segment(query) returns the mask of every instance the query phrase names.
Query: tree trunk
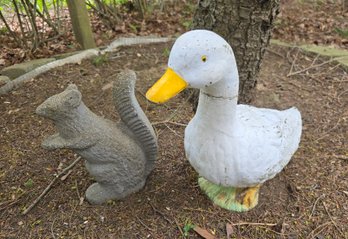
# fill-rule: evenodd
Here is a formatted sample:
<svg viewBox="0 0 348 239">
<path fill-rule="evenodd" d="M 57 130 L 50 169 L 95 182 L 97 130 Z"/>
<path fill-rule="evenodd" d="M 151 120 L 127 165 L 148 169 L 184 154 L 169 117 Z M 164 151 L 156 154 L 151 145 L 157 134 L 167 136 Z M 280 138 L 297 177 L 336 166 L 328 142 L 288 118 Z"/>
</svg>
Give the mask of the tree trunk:
<svg viewBox="0 0 348 239">
<path fill-rule="evenodd" d="M 73 27 L 74 34 L 77 41 L 81 46 L 84 49 L 95 48 L 96 46 L 91 28 L 90 22 L 86 5 L 84 0 L 67 0 L 67 2 L 71 19 Z"/>
<path fill-rule="evenodd" d="M 200 0 L 194 17 L 193 26 L 196 29 L 207 29 L 215 32 L 225 38 L 233 48 L 237 63 L 240 77 L 239 100 L 242 103 L 248 103 L 252 100 L 253 91 L 257 82 L 257 77 L 265 50 L 269 43 L 272 28 L 275 18 L 279 11 L 279 0 Z"/>
</svg>

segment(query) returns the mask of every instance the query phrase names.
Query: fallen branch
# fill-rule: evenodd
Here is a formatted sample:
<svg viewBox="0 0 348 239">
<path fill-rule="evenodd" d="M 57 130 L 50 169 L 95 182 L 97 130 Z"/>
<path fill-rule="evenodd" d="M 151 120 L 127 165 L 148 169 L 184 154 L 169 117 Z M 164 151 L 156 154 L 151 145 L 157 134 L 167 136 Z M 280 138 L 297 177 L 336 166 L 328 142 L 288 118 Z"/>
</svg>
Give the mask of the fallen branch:
<svg viewBox="0 0 348 239">
<path fill-rule="evenodd" d="M 32 204 L 29 205 L 22 213 L 22 215 L 26 215 L 32 208 L 36 206 L 39 201 L 47 194 L 52 187 L 55 182 L 63 175 L 75 166 L 81 159 L 80 155 L 76 160 L 63 170 L 57 175 L 55 177 L 45 189 L 35 200 Z"/>
<path fill-rule="evenodd" d="M 139 37 L 132 38 L 120 38 L 114 41 L 106 48 L 102 50 L 96 49 L 89 49 L 81 52 L 69 57 L 51 62 L 22 75 L 15 79 L 7 83 L 0 88 L 0 95 L 6 94 L 15 89 L 16 89 L 26 82 L 27 82 L 41 74 L 46 72 L 54 68 L 62 66 L 66 64 L 72 64 L 81 62 L 82 60 L 105 54 L 109 52 L 113 52 L 117 50 L 120 46 L 126 46 L 144 44 L 168 42 L 172 40 L 171 38 L 161 38 Z"/>
<path fill-rule="evenodd" d="M 336 57 L 338 58 L 333 58 L 327 61 L 323 62 L 319 64 L 313 65 L 312 63 L 310 66 L 303 69 L 295 72 L 291 72 L 291 70 L 287 75 L 287 77 L 293 76 L 307 71 L 311 69 L 320 67 L 327 64 L 331 63 L 337 60 L 342 57 Z"/>
<path fill-rule="evenodd" d="M 238 223 L 230 223 L 231 226 L 240 226 L 244 225 L 257 226 L 268 226 L 272 227 L 278 225 L 275 223 L 261 223 L 245 222 L 242 222 Z"/>
</svg>

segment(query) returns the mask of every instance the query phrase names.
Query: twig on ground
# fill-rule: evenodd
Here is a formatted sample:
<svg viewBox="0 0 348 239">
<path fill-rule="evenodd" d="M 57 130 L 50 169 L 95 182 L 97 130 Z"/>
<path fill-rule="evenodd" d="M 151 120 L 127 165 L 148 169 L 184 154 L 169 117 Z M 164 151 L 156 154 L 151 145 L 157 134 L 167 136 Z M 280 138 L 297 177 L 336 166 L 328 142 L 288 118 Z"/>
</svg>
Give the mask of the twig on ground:
<svg viewBox="0 0 348 239">
<path fill-rule="evenodd" d="M 328 136 L 330 132 L 331 132 L 338 127 L 339 124 L 341 120 L 341 118 L 339 118 L 335 125 L 330 129 L 322 134 L 322 135 L 315 140 L 315 142 L 317 142 Z"/>
<path fill-rule="evenodd" d="M 182 230 L 180 225 L 175 217 L 173 215 L 174 221 L 175 223 L 182 236 L 184 237 L 184 232 Z"/>
<path fill-rule="evenodd" d="M 333 219 L 331 215 L 328 210 L 324 201 L 322 201 L 324 208 L 332 223 L 338 232 L 341 234 L 342 238 L 346 239 L 347 238 L 346 236 L 337 225 L 335 221 Z"/>
<path fill-rule="evenodd" d="M 309 217 L 310 219 L 312 217 L 316 208 L 316 206 L 318 202 L 321 198 L 325 197 L 325 194 L 323 194 L 317 198 L 313 205 L 311 213 Z"/>
<path fill-rule="evenodd" d="M 181 138 L 183 137 L 174 130 L 166 124 L 165 125 L 166 127 L 177 136 L 180 138 Z"/>
<path fill-rule="evenodd" d="M 34 202 L 27 207 L 22 213 L 22 215 L 26 215 L 32 208 L 36 206 L 39 201 L 47 194 L 55 182 L 63 175 L 75 166 L 81 159 L 80 155 L 76 160 L 63 170 L 57 175 L 55 177 L 45 189 L 34 201 Z"/>
<path fill-rule="evenodd" d="M 50 228 L 52 237 L 54 239 L 56 239 L 56 237 L 54 233 L 54 224 L 56 220 L 56 217 L 55 217 L 52 223 Z"/>
<path fill-rule="evenodd" d="M 185 207 L 183 208 L 184 210 L 193 211 L 207 213 L 214 215 L 216 215 L 216 213 L 206 210 L 198 208 L 199 209 L 193 208 L 189 208 Z"/>
<path fill-rule="evenodd" d="M 241 222 L 239 223 L 230 223 L 232 227 L 233 226 L 240 226 L 244 225 L 257 226 L 268 226 L 270 227 L 278 225 L 275 223 L 262 223 L 246 222 Z"/>
<path fill-rule="evenodd" d="M 169 224 L 172 224 L 171 220 L 168 219 L 166 215 L 157 209 L 149 202 L 148 202 L 150 206 L 151 206 L 154 211 L 155 212 L 162 216 Z"/>
<path fill-rule="evenodd" d="M 24 192 L 17 197 L 18 198 L 13 201 L 11 200 L 5 201 L 1 203 L 0 202 L 0 211 L 2 211 L 7 208 L 16 204 L 19 203 L 19 202 L 23 197 L 25 194 L 28 194 L 32 192 L 32 190 Z M 2 207 L 1 206 L 5 205 L 6 206 Z"/>
<path fill-rule="evenodd" d="M 293 76 L 307 71 L 314 68 L 320 67 L 324 65 L 332 62 L 337 60 L 339 58 L 331 58 L 330 60 L 323 62 L 319 64 L 313 65 L 312 63 L 310 66 L 298 71 L 294 72 L 290 71 L 287 75 L 287 77 Z"/>
<path fill-rule="evenodd" d="M 288 75 L 292 73 L 293 69 L 299 53 L 299 49 L 297 49 L 297 52 L 296 52 L 294 60 L 291 62 L 291 65 Z M 288 60 L 289 58 L 287 54 Z M 290 54 L 290 52 L 287 53 Z M 292 49 L 291 50 L 292 52 Z"/>
<path fill-rule="evenodd" d="M 286 57 L 284 56 L 279 53 L 268 48 L 266 48 L 266 52 L 267 51 L 282 58 Z"/>
<path fill-rule="evenodd" d="M 321 54 L 317 54 L 313 61 L 312 62 L 310 66 L 313 66 L 315 62 L 316 62 L 320 55 Z"/>
<path fill-rule="evenodd" d="M 316 234 L 317 235 L 327 227 L 325 226 L 327 226 L 333 222 L 329 221 L 320 225 L 310 232 L 306 238 L 309 239 L 315 238 Z"/>
<path fill-rule="evenodd" d="M 151 231 L 155 231 L 155 230 L 146 225 L 138 216 L 135 216 L 140 223 L 141 224 L 146 228 Z"/>
<path fill-rule="evenodd" d="M 277 225 L 279 224 L 273 223 L 262 223 L 246 222 L 232 223 L 232 222 L 228 220 L 231 227 L 236 226 L 244 226 L 242 225 L 249 226 L 255 226 L 266 229 L 267 230 L 281 236 L 287 235 L 282 232 L 278 232 L 271 229 L 268 227 L 272 227 Z"/>
<path fill-rule="evenodd" d="M 180 123 L 172 121 L 165 120 L 163 121 L 157 122 L 153 122 L 152 124 L 153 126 L 163 124 L 170 124 L 180 126 L 185 127 L 188 125 L 186 124 Z"/>
<path fill-rule="evenodd" d="M 79 205 L 81 206 L 82 205 L 84 201 L 84 197 L 82 196 L 81 198 L 81 195 L 79 191 L 78 186 L 77 180 L 75 180 L 75 185 L 77 194 L 79 201 Z"/>
</svg>

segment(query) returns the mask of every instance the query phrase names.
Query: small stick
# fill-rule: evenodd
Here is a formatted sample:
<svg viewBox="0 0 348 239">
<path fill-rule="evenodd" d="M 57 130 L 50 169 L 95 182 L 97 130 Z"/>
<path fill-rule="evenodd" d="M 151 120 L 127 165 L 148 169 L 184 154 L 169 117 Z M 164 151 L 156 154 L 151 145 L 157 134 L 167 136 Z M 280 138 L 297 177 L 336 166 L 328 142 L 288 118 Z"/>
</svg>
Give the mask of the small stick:
<svg viewBox="0 0 348 239">
<path fill-rule="evenodd" d="M 163 214 L 165 213 L 163 213 L 157 209 L 149 202 L 148 202 L 150 206 L 151 206 L 154 211 L 155 212 L 159 214 L 170 224 L 172 224 L 172 222 L 166 217 L 167 216 Z"/>
<path fill-rule="evenodd" d="M 190 211 L 195 211 L 199 212 L 208 213 L 214 215 L 216 215 L 216 213 L 206 210 L 198 208 L 199 209 L 193 208 L 189 208 L 185 207 L 182 209 Z"/>
<path fill-rule="evenodd" d="M 325 196 L 325 194 L 322 194 L 322 195 L 318 197 L 314 203 L 314 205 L 313 205 L 311 213 L 309 217 L 310 219 L 312 217 L 316 208 L 316 206 L 318 202 L 321 198 Z"/>
<path fill-rule="evenodd" d="M 275 223 L 261 223 L 245 222 L 241 222 L 239 223 L 230 223 L 232 227 L 233 226 L 249 225 L 254 226 L 270 226 L 270 227 L 278 225 Z"/>
<path fill-rule="evenodd" d="M 171 124 L 179 126 L 185 127 L 188 125 L 186 124 L 180 123 L 172 121 L 165 120 L 163 121 L 157 122 L 153 122 L 152 125 L 155 126 L 153 125 L 167 124 Z"/>
<path fill-rule="evenodd" d="M 54 224 L 56 220 L 56 217 L 55 217 L 52 223 L 50 228 L 52 237 L 54 238 L 52 239 L 56 239 L 56 237 L 54 233 Z"/>
<path fill-rule="evenodd" d="M 171 128 L 166 124 L 164 125 L 177 136 L 180 138 L 183 137 L 176 132 L 176 131 Z"/>
<path fill-rule="evenodd" d="M 26 215 L 33 207 L 37 205 L 37 204 L 49 191 L 53 185 L 61 176 L 67 172 L 77 164 L 81 159 L 80 155 L 76 160 L 67 167 L 61 172 L 57 175 L 55 177 L 45 189 L 35 200 L 32 204 L 30 204 L 28 208 L 25 209 L 22 213 L 22 215 Z"/>
<path fill-rule="evenodd" d="M 267 51 L 274 54 L 275 55 L 280 56 L 278 57 L 284 58 L 284 56 L 279 53 L 268 48 L 266 48 L 266 52 Z"/>
<path fill-rule="evenodd" d="M 141 224 L 146 228 L 151 231 L 154 231 L 154 229 L 153 229 L 148 226 L 137 216 L 135 216 L 140 223 Z"/>
<path fill-rule="evenodd" d="M 330 219 L 332 223 L 339 233 L 344 237 L 341 237 L 346 239 L 347 238 L 343 232 L 342 232 L 340 228 L 339 229 L 336 223 L 333 219 L 331 215 L 328 210 L 324 201 L 322 201 L 324 208 Z"/>
<path fill-rule="evenodd" d="M 182 236 L 184 237 L 184 233 L 181 228 L 176 218 L 173 216 L 175 223 Z"/>
<path fill-rule="evenodd" d="M 332 223 L 333 222 L 329 221 L 320 225 L 310 232 L 310 233 L 306 238 L 308 239 L 315 238 L 315 236 L 319 234 L 321 231 L 325 229 L 325 227 Z"/>
<path fill-rule="evenodd" d="M 329 60 L 319 64 L 313 65 L 312 63 L 311 66 L 308 67 L 301 70 L 295 72 L 291 72 L 291 71 L 287 74 L 287 78 L 288 77 L 302 73 L 311 69 L 314 68 L 320 67 L 324 65 L 332 62 L 337 60 L 339 58 L 333 58 Z"/>
<path fill-rule="evenodd" d="M 294 61 L 293 59 L 288 75 L 288 77 L 291 73 L 292 74 L 294 66 L 298 56 L 299 52 L 299 50 L 297 50 L 295 57 Z"/>
</svg>

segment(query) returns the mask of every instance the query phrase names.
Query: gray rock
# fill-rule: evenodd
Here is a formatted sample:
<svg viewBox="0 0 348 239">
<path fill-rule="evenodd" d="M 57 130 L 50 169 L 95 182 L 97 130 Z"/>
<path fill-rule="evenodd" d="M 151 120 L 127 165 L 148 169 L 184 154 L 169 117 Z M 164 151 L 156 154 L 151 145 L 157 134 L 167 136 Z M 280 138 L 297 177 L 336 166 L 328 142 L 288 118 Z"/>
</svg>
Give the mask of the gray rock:
<svg viewBox="0 0 348 239">
<path fill-rule="evenodd" d="M 40 59 L 33 60 L 26 62 L 22 63 L 13 65 L 8 67 L 3 68 L 0 72 L 1 75 L 3 75 L 7 76 L 12 79 L 14 79 L 38 67 L 48 63 L 57 60 L 54 58 L 42 58 Z"/>
<path fill-rule="evenodd" d="M 58 133 L 46 138 L 42 144 L 45 149 L 54 149 L 67 148 L 73 150 L 84 158 L 86 167 L 90 174 L 94 177 L 97 182 L 91 185 L 86 192 L 86 197 L 89 202 L 93 204 L 100 204 L 112 199 L 121 199 L 132 193 L 141 189 L 144 185 L 147 177 L 153 169 L 157 153 L 157 139 L 154 131 L 150 123 L 136 100 L 134 92 L 134 87 L 136 79 L 136 74 L 132 71 L 126 71 L 119 74 L 113 88 L 113 96 L 116 109 L 120 116 L 122 122 L 116 123 L 98 116 L 89 110 L 82 101 L 82 96 L 75 85 L 70 85 L 62 92 L 49 98 L 36 109 L 36 113 L 44 117 L 52 120 L 57 128 Z"/>
</svg>

